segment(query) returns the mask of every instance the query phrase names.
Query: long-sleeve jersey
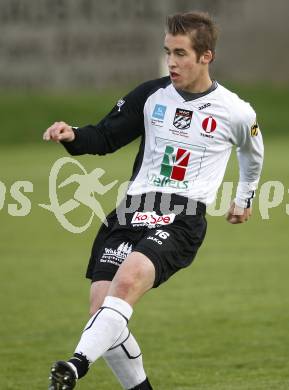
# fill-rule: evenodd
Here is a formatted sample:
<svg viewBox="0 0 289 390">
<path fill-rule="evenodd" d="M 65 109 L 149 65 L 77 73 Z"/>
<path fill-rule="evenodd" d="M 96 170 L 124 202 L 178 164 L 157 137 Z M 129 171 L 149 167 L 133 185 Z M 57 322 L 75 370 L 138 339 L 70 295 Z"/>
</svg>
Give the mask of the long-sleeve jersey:
<svg viewBox="0 0 289 390">
<path fill-rule="evenodd" d="M 118 102 L 109 114 L 97 124 L 75 129 L 75 141 L 63 144 L 72 155 L 89 154 L 97 154 L 102 155 L 113 152 L 141 136 L 140 147 L 135 161 L 130 185 L 128 189 L 128 195 L 137 195 L 154 191 L 177 194 L 207 204 L 214 201 L 217 191 L 223 179 L 233 145 L 237 147 L 240 176 L 235 201 L 237 205 L 244 208 L 249 206 L 260 177 L 263 159 L 263 145 L 262 136 L 256 121 L 256 114 L 250 105 L 242 100 L 234 93 L 215 82 L 207 92 L 199 94 L 186 94 L 176 90 L 167 76 L 156 80 L 149 81 L 139 86 Z"/>
</svg>

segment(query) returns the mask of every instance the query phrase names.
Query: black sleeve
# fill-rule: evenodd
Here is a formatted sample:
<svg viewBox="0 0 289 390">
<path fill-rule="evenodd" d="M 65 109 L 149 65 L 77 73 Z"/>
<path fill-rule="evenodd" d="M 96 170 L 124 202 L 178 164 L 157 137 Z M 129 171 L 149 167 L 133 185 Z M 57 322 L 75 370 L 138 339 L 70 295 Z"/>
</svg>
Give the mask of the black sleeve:
<svg viewBox="0 0 289 390">
<path fill-rule="evenodd" d="M 76 139 L 72 142 L 63 142 L 64 146 L 70 154 L 74 155 L 91 154 L 95 154 L 102 155 L 113 152 L 121 147 L 126 145 L 134 140 L 144 133 L 144 118 L 143 111 L 146 100 L 152 88 L 150 81 L 139 86 L 118 102 L 108 115 L 101 120 L 97 125 L 88 125 L 80 128 L 74 129 Z"/>
</svg>

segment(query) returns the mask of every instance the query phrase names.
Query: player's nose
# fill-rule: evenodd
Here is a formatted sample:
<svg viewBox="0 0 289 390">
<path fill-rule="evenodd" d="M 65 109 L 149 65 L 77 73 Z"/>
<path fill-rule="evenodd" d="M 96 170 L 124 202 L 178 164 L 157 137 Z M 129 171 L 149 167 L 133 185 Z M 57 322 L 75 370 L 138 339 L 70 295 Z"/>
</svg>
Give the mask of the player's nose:
<svg viewBox="0 0 289 390">
<path fill-rule="evenodd" d="M 167 65 L 170 71 L 171 70 L 172 70 L 176 68 L 176 64 L 177 65 L 175 60 L 173 56 L 169 55 L 171 56 L 168 55 L 166 61 L 167 61 Z"/>
</svg>

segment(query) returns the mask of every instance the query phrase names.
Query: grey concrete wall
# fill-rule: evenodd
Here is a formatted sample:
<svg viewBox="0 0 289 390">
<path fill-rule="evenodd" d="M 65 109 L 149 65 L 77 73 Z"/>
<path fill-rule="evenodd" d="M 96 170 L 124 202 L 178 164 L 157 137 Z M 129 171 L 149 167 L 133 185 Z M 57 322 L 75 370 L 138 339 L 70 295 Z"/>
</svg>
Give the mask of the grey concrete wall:
<svg viewBox="0 0 289 390">
<path fill-rule="evenodd" d="M 254 82 L 263 81 L 271 83 L 289 83 L 289 25 L 288 21 L 289 11 L 289 0 L 250 0 L 232 1 L 230 7 L 225 7 L 226 1 L 223 0 L 223 7 L 217 17 L 222 28 L 218 50 L 218 55 L 215 67 L 216 73 L 224 78 L 247 82 Z"/>
<path fill-rule="evenodd" d="M 0 89 L 13 88 L 64 89 L 116 87 L 115 86 L 135 83 L 158 76 L 160 57 L 162 51 L 163 29 L 165 15 L 178 11 L 197 9 L 211 12 L 221 26 L 221 34 L 217 54 L 217 60 L 213 68 L 214 77 L 228 80 L 247 81 L 288 82 L 289 55 L 288 51 L 289 35 L 289 26 L 286 18 L 289 13 L 289 0 L 190 0 L 18 0 L 0 0 Z"/>
</svg>

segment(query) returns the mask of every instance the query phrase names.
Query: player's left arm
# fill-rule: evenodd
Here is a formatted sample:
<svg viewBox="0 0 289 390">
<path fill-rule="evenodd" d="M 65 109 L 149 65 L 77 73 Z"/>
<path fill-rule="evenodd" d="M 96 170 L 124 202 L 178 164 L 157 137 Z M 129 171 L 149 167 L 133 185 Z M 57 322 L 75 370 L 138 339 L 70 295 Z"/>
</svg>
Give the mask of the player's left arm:
<svg viewBox="0 0 289 390">
<path fill-rule="evenodd" d="M 237 146 L 237 154 L 239 165 L 239 181 L 235 198 L 228 212 L 227 221 L 233 224 L 236 224 L 246 222 L 252 214 L 252 201 L 255 196 L 255 192 L 257 188 L 261 173 L 264 153 L 264 149 L 262 135 L 257 122 L 256 115 L 253 109 L 248 105 L 245 112 L 240 111 L 241 116 L 236 126 L 234 142 Z"/>
</svg>

